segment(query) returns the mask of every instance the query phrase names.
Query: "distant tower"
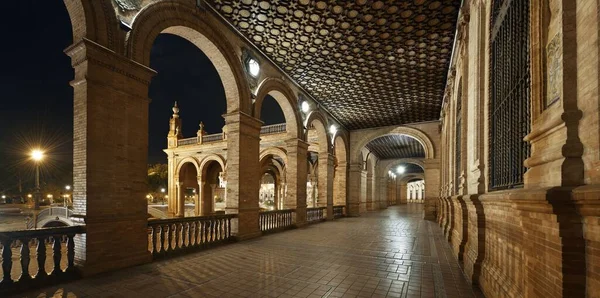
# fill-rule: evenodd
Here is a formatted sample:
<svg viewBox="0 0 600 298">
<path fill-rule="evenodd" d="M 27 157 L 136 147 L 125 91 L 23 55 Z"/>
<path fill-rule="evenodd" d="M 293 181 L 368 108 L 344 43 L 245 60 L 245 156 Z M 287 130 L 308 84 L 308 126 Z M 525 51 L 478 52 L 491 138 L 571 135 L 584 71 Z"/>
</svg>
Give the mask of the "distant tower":
<svg viewBox="0 0 600 298">
<path fill-rule="evenodd" d="M 169 127 L 168 140 L 168 148 L 172 148 L 177 147 L 177 140 L 182 138 L 182 129 L 181 118 L 179 118 L 179 108 L 176 101 L 175 102 L 173 109 L 172 107 L 173 113 L 173 114 L 169 122 L 170 128 Z"/>
</svg>

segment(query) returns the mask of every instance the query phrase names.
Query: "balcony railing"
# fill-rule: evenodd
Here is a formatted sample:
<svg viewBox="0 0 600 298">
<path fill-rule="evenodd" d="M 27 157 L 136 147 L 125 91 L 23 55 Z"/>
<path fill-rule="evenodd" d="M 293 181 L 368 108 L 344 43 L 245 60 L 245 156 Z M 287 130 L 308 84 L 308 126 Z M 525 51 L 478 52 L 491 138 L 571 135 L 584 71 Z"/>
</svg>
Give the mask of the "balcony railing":
<svg viewBox="0 0 600 298">
<path fill-rule="evenodd" d="M 223 140 L 223 134 L 221 133 L 216 133 L 218 134 L 205 135 L 203 136 L 202 141 L 203 143 L 207 143 L 221 141 Z"/>
<path fill-rule="evenodd" d="M 75 246 L 74 235 L 85 233 L 85 226 L 64 227 L 47 228 L 32 230 L 0 232 L 1 264 L 2 279 L 0 283 L 0 296 L 11 292 L 24 290 L 33 287 L 56 283 L 77 277 L 74 266 Z M 46 258 L 49 250 L 51 258 Z M 34 260 L 31 264 L 32 253 Z"/>
<path fill-rule="evenodd" d="M 280 123 L 282 124 L 278 124 L 263 126 L 261 128 L 260 134 L 262 135 L 271 134 L 282 133 L 286 132 L 286 123 Z"/>
<path fill-rule="evenodd" d="M 198 143 L 197 141 L 197 137 L 191 137 L 193 138 L 180 139 L 177 141 L 177 145 L 180 146 L 190 145 L 194 145 Z"/>
<path fill-rule="evenodd" d="M 333 215 L 334 219 L 340 218 L 345 216 L 345 206 L 343 205 L 339 205 L 337 206 L 333 206 Z"/>
<path fill-rule="evenodd" d="M 295 209 L 284 209 L 286 210 L 263 211 L 259 213 L 259 227 L 262 232 L 273 232 L 287 229 L 293 227 L 294 223 Z"/>
<path fill-rule="evenodd" d="M 207 216 L 167 219 L 149 220 L 148 224 L 149 242 L 149 250 L 152 254 L 154 258 L 168 256 L 195 250 L 203 249 L 214 245 L 232 240 L 231 231 L 231 220 L 237 216 L 234 214 Z"/>
<path fill-rule="evenodd" d="M 306 211 L 307 214 L 306 219 L 308 223 L 315 223 L 326 220 L 326 207 L 317 207 L 315 208 L 307 208 Z"/>
</svg>

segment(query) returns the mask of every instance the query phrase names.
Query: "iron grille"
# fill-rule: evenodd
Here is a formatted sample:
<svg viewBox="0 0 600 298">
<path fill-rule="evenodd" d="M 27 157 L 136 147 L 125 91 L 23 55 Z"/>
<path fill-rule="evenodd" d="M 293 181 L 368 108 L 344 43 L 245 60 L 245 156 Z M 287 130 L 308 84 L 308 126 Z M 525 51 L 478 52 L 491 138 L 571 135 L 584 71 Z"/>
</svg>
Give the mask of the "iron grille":
<svg viewBox="0 0 600 298">
<path fill-rule="evenodd" d="M 530 80 L 529 1 L 513 0 L 496 0 L 493 7 L 491 39 L 490 110 L 490 128 L 489 135 L 490 143 L 489 160 L 490 190 L 494 190 L 518 187 L 523 186 L 523 176 L 526 170 L 522 163 L 530 154 L 529 144 L 522 139 L 530 131 Z"/>
<path fill-rule="evenodd" d="M 455 186 L 455 193 L 458 194 L 460 185 L 461 164 L 462 156 L 461 158 L 462 150 L 461 146 L 462 142 L 461 140 L 462 120 L 462 112 L 461 114 L 462 106 L 462 82 L 460 82 L 458 89 L 457 101 L 456 114 L 456 132 L 455 137 L 456 135 L 455 144 L 455 180 L 454 184 Z"/>
</svg>

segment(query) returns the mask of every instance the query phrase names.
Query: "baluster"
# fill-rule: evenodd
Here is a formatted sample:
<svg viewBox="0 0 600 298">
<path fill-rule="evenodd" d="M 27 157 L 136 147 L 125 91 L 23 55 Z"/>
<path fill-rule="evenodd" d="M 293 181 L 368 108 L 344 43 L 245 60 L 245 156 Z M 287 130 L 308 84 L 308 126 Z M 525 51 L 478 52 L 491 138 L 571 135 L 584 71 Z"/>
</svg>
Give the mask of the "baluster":
<svg viewBox="0 0 600 298">
<path fill-rule="evenodd" d="M 259 213 L 259 227 L 261 231 L 264 231 L 264 223 L 263 225 L 264 219 L 264 215 L 261 213 Z"/>
<path fill-rule="evenodd" d="M 221 224 L 221 220 L 219 219 L 216 220 L 217 228 L 217 235 L 216 240 L 218 241 L 222 240 L 222 235 L 221 230 L 222 228 Z"/>
<path fill-rule="evenodd" d="M 181 247 L 179 245 L 180 243 L 180 234 L 182 226 L 180 223 L 175 223 L 175 230 L 174 228 L 175 236 L 175 250 L 177 250 Z"/>
<path fill-rule="evenodd" d="M 196 244 L 196 227 L 195 229 L 196 222 L 194 221 L 189 223 L 190 229 L 189 239 L 189 243 L 190 247 L 194 247 Z"/>
<path fill-rule="evenodd" d="M 210 228 L 210 233 L 209 242 L 212 243 L 214 242 L 214 236 L 215 222 L 214 224 L 215 219 L 213 218 L 211 218 L 209 222 Z"/>
<path fill-rule="evenodd" d="M 205 235 L 204 236 L 204 241 L 206 247 L 209 243 L 210 237 L 210 219 L 208 219 L 204 221 L 204 231 Z"/>
<path fill-rule="evenodd" d="M 32 278 L 29 274 L 30 252 L 29 244 L 30 240 L 29 238 L 24 238 L 20 240 L 22 244 L 21 249 L 21 261 L 20 259 L 22 273 L 19 279 L 19 281 L 28 280 Z"/>
<path fill-rule="evenodd" d="M 54 235 L 52 236 L 53 240 L 53 255 L 54 267 L 51 273 L 52 276 L 55 276 L 62 272 L 60 265 L 62 255 L 61 252 L 61 236 L 59 235 Z"/>
<path fill-rule="evenodd" d="M 75 267 L 74 266 L 75 246 L 74 240 L 75 234 L 68 234 L 67 251 L 67 272 L 74 272 Z"/>
<path fill-rule="evenodd" d="M 168 229 L 167 234 L 168 238 L 167 247 L 167 251 L 171 252 L 174 248 L 173 247 L 172 240 L 173 242 L 173 228 L 174 224 L 168 224 Z"/>
<path fill-rule="evenodd" d="M 11 278 L 12 264 L 12 251 L 11 246 L 12 240 L 8 239 L 10 240 L 6 240 L 2 241 L 3 249 L 2 254 L 3 264 L 2 262 L 3 278 L 1 282 L 0 280 L 0 285 L 3 285 L 12 284 L 13 282 Z"/>
<path fill-rule="evenodd" d="M 228 218 L 228 239 L 231 238 L 231 218 Z"/>
<path fill-rule="evenodd" d="M 151 230 L 151 242 L 152 248 L 151 253 L 154 255 L 158 254 L 157 253 L 157 238 L 158 226 L 153 226 Z"/>
<path fill-rule="evenodd" d="M 41 279 L 47 277 L 47 274 L 45 270 L 46 253 L 45 238 L 41 237 L 40 237 L 36 239 L 38 240 L 37 252 L 37 255 L 38 271 L 35 278 L 37 279 Z"/>
<path fill-rule="evenodd" d="M 220 218 L 216 220 L 218 221 L 217 222 L 219 227 L 219 239 L 218 239 L 219 241 L 223 240 L 223 223 Z"/>
<path fill-rule="evenodd" d="M 189 225 L 186 221 L 185 223 L 182 223 L 182 248 L 183 248 L 187 249 L 189 245 Z"/>
</svg>

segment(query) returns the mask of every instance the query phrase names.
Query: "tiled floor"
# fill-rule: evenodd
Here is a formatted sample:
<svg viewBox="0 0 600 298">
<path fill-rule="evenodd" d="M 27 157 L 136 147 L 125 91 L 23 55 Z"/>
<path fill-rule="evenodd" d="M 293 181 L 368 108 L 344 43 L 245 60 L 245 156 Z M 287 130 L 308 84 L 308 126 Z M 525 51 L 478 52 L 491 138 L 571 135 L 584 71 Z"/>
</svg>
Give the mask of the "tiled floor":
<svg viewBox="0 0 600 298">
<path fill-rule="evenodd" d="M 421 220 L 421 205 L 410 204 L 399 207 L 391 207 L 387 210 L 369 213 L 357 218 L 348 218 L 313 225 L 303 228 L 270 235 L 254 240 L 228 245 L 205 251 L 82 280 L 57 287 L 48 288 L 28 293 L 27 297 L 254 297 L 479 297 L 467 283 L 437 224 Z"/>
</svg>

